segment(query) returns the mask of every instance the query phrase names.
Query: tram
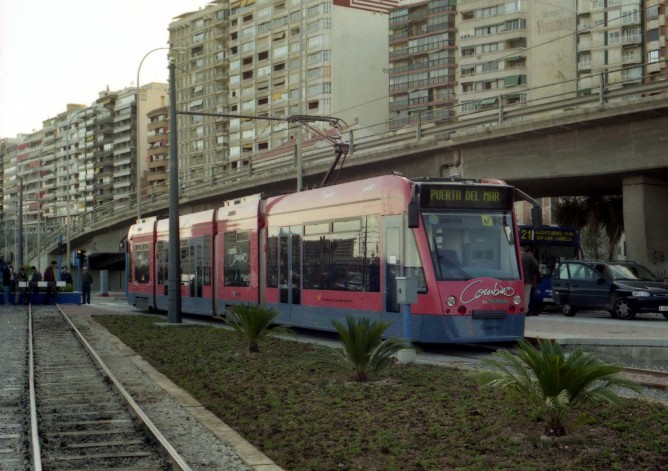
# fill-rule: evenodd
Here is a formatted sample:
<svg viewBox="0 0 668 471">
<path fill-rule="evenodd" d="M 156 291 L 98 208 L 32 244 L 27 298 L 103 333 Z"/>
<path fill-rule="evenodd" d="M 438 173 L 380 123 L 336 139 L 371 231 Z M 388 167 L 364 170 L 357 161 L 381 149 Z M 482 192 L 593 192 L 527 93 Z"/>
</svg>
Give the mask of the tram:
<svg viewBox="0 0 668 471">
<path fill-rule="evenodd" d="M 411 279 L 416 291 L 410 310 L 411 341 L 422 343 L 470 343 L 515 341 L 524 335 L 526 304 L 524 299 L 518 235 L 513 202 L 525 194 L 499 180 L 413 179 L 390 175 L 271 197 L 257 195 L 225 203 L 222 207 L 180 217 L 180 282 L 183 314 L 222 316 L 235 304 L 259 304 L 279 311 L 278 324 L 333 331 L 332 319 L 343 321 L 347 315 L 392 321 L 385 335 L 403 336 L 402 307 L 397 296 L 397 279 Z M 128 235 L 128 302 L 141 309 L 167 310 L 169 221 L 148 217 L 130 227 Z"/>
</svg>

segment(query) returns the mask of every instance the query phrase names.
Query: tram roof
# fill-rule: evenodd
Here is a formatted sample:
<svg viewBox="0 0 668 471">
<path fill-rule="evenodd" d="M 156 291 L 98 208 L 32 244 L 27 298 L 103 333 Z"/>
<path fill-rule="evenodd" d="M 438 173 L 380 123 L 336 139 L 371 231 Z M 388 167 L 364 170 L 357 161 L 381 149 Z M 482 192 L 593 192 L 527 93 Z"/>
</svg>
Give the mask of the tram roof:
<svg viewBox="0 0 668 471">
<path fill-rule="evenodd" d="M 267 214 L 272 214 L 340 205 L 353 204 L 371 200 L 399 200 L 407 201 L 411 195 L 411 182 L 404 177 L 393 175 L 388 175 L 335 185 L 269 198 L 267 202 Z"/>
</svg>

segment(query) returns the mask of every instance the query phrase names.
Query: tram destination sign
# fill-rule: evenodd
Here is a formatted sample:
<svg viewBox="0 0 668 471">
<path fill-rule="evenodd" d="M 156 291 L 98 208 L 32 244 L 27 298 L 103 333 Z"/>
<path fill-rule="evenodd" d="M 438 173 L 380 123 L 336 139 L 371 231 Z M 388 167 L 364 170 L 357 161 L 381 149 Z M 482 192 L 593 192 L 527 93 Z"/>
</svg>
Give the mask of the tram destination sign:
<svg viewBox="0 0 668 471">
<path fill-rule="evenodd" d="M 529 242 L 572 245 L 577 243 L 578 232 L 576 230 L 563 228 L 539 227 L 540 228 L 531 229 L 527 228 L 520 231 L 520 242 Z"/>
<path fill-rule="evenodd" d="M 422 184 L 420 187 L 420 207 L 428 209 L 474 209 L 497 210 L 507 210 L 512 209 L 513 201 L 513 187 L 502 187 L 474 185 Z"/>
</svg>

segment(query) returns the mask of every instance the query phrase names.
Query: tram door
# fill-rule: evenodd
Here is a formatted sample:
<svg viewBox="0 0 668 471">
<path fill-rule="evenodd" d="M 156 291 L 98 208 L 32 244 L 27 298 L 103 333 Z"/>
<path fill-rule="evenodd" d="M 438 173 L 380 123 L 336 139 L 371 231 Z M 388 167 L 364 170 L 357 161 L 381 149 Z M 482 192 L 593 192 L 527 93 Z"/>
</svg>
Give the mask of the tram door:
<svg viewBox="0 0 668 471">
<path fill-rule="evenodd" d="M 201 298 L 203 294 L 202 292 L 203 282 L 203 266 L 204 254 L 202 238 L 194 238 L 181 240 L 181 283 L 187 284 L 187 291 L 185 296 L 191 298 Z M 206 257 L 211 257 L 207 253 Z"/>
<path fill-rule="evenodd" d="M 287 304 L 301 304 L 301 250 L 302 226 L 290 226 L 280 228 L 279 237 L 279 302 Z"/>
<path fill-rule="evenodd" d="M 399 306 L 396 295 L 396 278 L 402 274 L 402 257 L 403 253 L 402 248 L 403 220 L 403 216 L 387 216 L 383 218 L 383 261 L 384 277 L 385 311 L 394 312 L 399 312 Z"/>
</svg>

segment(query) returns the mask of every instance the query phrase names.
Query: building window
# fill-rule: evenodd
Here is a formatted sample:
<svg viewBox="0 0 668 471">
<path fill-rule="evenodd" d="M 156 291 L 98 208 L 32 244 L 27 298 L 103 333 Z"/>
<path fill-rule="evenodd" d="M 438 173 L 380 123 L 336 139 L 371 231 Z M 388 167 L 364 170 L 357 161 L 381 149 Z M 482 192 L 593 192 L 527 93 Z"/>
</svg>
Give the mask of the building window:
<svg viewBox="0 0 668 471">
<path fill-rule="evenodd" d="M 652 29 L 647 31 L 647 41 L 649 42 L 654 41 L 658 41 L 659 39 L 659 30 L 658 28 L 656 29 Z"/>
<path fill-rule="evenodd" d="M 492 62 L 483 63 L 480 68 L 481 72 L 485 72 L 494 71 L 498 70 L 498 62 L 496 61 L 490 61 Z"/>
<path fill-rule="evenodd" d="M 647 61 L 649 63 L 655 63 L 659 61 L 659 50 L 653 50 L 648 52 Z"/>
</svg>

